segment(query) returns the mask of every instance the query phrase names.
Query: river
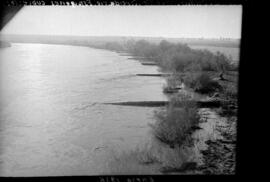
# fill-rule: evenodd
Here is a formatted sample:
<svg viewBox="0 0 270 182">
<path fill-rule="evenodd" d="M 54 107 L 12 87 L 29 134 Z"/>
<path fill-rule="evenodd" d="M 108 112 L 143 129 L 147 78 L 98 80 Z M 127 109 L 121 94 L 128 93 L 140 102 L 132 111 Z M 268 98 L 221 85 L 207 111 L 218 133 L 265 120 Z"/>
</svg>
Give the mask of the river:
<svg viewBox="0 0 270 182">
<path fill-rule="evenodd" d="M 0 166 L 0 176 L 16 176 L 97 175 L 106 173 L 106 163 L 114 152 L 128 151 L 144 144 L 151 138 L 150 130 L 148 123 L 154 122 L 154 108 L 108 105 L 102 103 L 108 102 L 145 101 L 162 101 L 167 99 L 161 90 L 166 81 L 159 77 L 137 77 L 137 73 L 159 73 L 156 66 L 143 66 L 137 61 L 110 51 L 77 46 L 36 44 L 24 44 L 14 43 L 11 47 L 0 49 Z"/>
</svg>

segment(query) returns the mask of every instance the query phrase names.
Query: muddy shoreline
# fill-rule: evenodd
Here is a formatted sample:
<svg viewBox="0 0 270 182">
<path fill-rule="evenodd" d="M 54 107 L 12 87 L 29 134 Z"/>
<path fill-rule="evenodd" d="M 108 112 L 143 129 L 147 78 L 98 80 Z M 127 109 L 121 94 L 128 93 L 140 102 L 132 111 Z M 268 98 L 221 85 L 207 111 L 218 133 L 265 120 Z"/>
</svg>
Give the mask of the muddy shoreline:
<svg viewBox="0 0 270 182">
<path fill-rule="evenodd" d="M 200 152 L 201 154 L 202 164 L 197 167 L 195 171 L 205 174 L 235 174 L 235 165 L 236 161 L 235 157 L 236 143 L 236 117 L 232 117 L 228 118 L 226 117 L 222 117 L 214 110 L 209 110 L 208 114 L 205 118 L 207 122 L 214 122 L 214 124 L 211 132 L 208 130 L 210 134 L 212 131 L 211 137 L 204 141 L 204 148 L 201 148 Z M 207 127 L 203 127 L 202 132 L 207 132 Z M 195 131 L 192 136 L 195 136 L 201 131 Z"/>
</svg>

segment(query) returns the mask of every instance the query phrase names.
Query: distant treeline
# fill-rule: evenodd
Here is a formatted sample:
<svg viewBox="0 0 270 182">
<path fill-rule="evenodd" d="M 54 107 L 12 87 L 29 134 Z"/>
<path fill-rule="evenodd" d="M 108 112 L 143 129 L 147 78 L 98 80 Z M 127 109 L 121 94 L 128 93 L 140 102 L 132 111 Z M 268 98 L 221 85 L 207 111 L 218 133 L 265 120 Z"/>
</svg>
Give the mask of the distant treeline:
<svg viewBox="0 0 270 182">
<path fill-rule="evenodd" d="M 102 48 L 118 52 L 125 52 L 129 53 L 134 56 L 139 57 L 143 57 L 155 62 L 165 71 L 179 72 L 184 73 L 184 72 L 203 71 L 218 71 L 223 72 L 229 70 L 233 70 L 237 68 L 237 65 L 233 64 L 232 58 L 227 57 L 223 54 L 219 52 L 213 53 L 205 49 L 206 50 L 191 49 L 187 44 L 177 43 L 172 43 L 165 40 L 162 41 L 158 44 L 154 44 L 144 40 L 135 41 L 129 40 L 124 43 L 114 42 L 109 42 L 103 45 L 95 46 L 97 48 Z"/>
<path fill-rule="evenodd" d="M 103 42 L 116 42 L 123 43 L 129 40 L 139 41 L 140 40 L 145 40 L 150 43 L 159 44 L 161 41 L 166 40 L 172 43 L 185 43 L 191 46 L 204 46 L 223 47 L 238 48 L 240 45 L 240 39 L 217 39 L 183 38 L 173 38 L 151 37 L 146 37 L 112 36 L 80 36 L 58 35 L 26 35 L 8 34 L 2 35 L 1 34 L 0 38 L 5 41 L 16 42 L 35 43 L 39 43 L 62 44 L 67 44 L 72 45 L 72 44 L 85 46 L 88 44 L 100 45 L 105 43 Z"/>
</svg>

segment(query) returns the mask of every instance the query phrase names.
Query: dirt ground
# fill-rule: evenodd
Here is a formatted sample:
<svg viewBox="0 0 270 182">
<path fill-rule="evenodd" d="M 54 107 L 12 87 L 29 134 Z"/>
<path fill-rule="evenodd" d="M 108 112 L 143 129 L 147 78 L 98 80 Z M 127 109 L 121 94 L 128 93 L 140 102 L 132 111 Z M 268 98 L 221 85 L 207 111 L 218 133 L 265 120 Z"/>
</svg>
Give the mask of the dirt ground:
<svg viewBox="0 0 270 182">
<path fill-rule="evenodd" d="M 204 174 L 234 174 L 235 172 L 236 158 L 235 160 L 236 150 L 236 117 L 232 117 L 225 120 L 223 125 L 217 124 L 215 129 L 219 134 L 221 137 L 220 139 L 212 140 L 208 140 L 205 142 L 207 146 L 207 149 L 201 151 L 202 156 L 203 160 L 203 164 L 196 169 L 200 171 Z"/>
</svg>

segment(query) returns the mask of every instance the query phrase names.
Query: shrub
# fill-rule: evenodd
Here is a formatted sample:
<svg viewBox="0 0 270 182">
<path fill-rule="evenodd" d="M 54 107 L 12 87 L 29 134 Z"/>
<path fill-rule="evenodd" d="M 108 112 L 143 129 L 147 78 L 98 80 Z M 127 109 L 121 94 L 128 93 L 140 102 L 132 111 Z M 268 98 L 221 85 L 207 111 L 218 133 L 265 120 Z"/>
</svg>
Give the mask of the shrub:
<svg viewBox="0 0 270 182">
<path fill-rule="evenodd" d="M 185 75 L 184 80 L 185 84 L 189 87 L 193 89 L 194 89 L 194 91 L 204 94 L 207 94 L 212 93 L 218 91 L 220 91 L 222 88 L 218 82 L 214 80 L 213 81 L 207 73 L 199 72 L 201 73 L 190 73 Z"/>
<path fill-rule="evenodd" d="M 223 112 L 231 115 L 236 114 L 237 110 L 237 104 L 238 96 L 237 85 L 232 83 L 230 84 L 226 83 L 228 84 L 223 85 L 223 89 L 221 93 L 220 94 L 221 103 L 223 110 Z"/>
<path fill-rule="evenodd" d="M 237 100 L 238 93 L 237 92 L 237 87 L 236 85 L 232 85 L 231 83 L 231 85 L 227 84 L 226 86 L 223 86 L 223 90 L 222 93 L 224 96 L 225 97 L 229 100 Z"/>
<path fill-rule="evenodd" d="M 222 106 L 221 112 L 219 112 L 220 115 L 225 116 L 235 116 L 237 113 L 237 105 L 238 105 L 237 101 L 237 97 L 238 95 L 236 85 L 231 85 L 229 86 L 227 85 L 222 87 L 224 88 L 223 90 L 220 94 L 221 104 L 221 108 Z"/>
<path fill-rule="evenodd" d="M 174 74 L 166 78 L 166 82 L 167 84 L 163 86 L 163 92 L 166 93 L 176 93 L 178 92 L 180 88 L 182 83 L 180 79 L 179 79 L 177 75 Z"/>
<path fill-rule="evenodd" d="M 173 147 L 176 145 L 181 146 L 189 134 L 190 131 L 192 127 L 193 126 L 198 123 L 199 119 L 197 112 L 196 104 L 185 96 L 181 96 L 183 97 L 173 97 L 170 103 L 172 103 L 164 110 L 162 110 L 155 113 L 156 121 L 154 124 L 150 125 L 152 127 L 155 137 L 162 142 L 167 144 Z M 182 107 L 176 107 L 177 104 L 178 106 L 180 101 Z"/>
<path fill-rule="evenodd" d="M 215 56 L 216 57 L 217 67 L 217 71 L 224 72 L 230 69 L 231 68 L 232 60 L 232 59 L 227 57 L 222 53 L 221 53 L 218 51 Z"/>
</svg>

